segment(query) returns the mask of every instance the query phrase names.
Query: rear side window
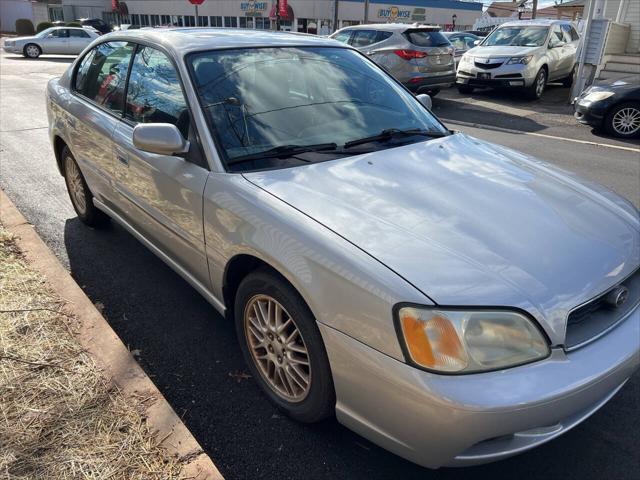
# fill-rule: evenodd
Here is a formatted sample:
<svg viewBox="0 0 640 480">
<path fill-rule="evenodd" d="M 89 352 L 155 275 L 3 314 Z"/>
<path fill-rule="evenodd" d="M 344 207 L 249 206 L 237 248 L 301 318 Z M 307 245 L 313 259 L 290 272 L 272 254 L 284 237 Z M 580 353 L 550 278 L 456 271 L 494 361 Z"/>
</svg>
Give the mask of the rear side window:
<svg viewBox="0 0 640 480">
<path fill-rule="evenodd" d="M 88 38 L 89 36 L 90 35 L 86 32 L 82 30 L 70 30 L 69 32 L 71 37 Z"/>
<path fill-rule="evenodd" d="M 185 138 L 188 134 L 189 122 L 189 113 L 177 73 L 172 63 L 165 54 L 155 49 L 145 46 L 138 49 L 133 62 L 127 92 L 127 105 L 125 117 L 136 123 L 170 123 L 177 126 Z"/>
<path fill-rule="evenodd" d="M 416 46 L 423 47 L 436 47 L 449 45 L 449 41 L 447 39 L 441 32 L 424 30 L 407 30 L 402 35 L 411 43 Z"/>
<path fill-rule="evenodd" d="M 567 24 L 563 24 L 562 27 L 563 32 L 565 36 L 565 41 L 570 42 L 575 41 L 579 39 L 579 36 L 573 26 Z"/>
<path fill-rule="evenodd" d="M 83 58 L 76 73 L 74 88 L 78 93 L 100 105 L 118 114 L 122 114 L 124 103 L 124 91 L 129 65 L 134 48 L 133 44 L 125 42 L 106 42 L 95 47 Z"/>
<path fill-rule="evenodd" d="M 65 38 L 69 37 L 69 30 L 67 29 L 58 29 L 56 30 L 55 30 L 49 34 L 50 37 L 61 38 Z"/>
</svg>

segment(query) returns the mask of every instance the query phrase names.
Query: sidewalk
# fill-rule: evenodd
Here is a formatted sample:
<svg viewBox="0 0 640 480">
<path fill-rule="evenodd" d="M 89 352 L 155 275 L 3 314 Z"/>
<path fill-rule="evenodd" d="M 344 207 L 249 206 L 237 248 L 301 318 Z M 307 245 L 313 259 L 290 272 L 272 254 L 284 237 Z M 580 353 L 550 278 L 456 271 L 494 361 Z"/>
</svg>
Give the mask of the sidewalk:
<svg viewBox="0 0 640 480">
<path fill-rule="evenodd" d="M 0 476 L 18 479 L 105 478 L 116 479 L 222 479 L 220 473 L 102 317 L 4 194 L 0 191 L 0 343 Z"/>
</svg>

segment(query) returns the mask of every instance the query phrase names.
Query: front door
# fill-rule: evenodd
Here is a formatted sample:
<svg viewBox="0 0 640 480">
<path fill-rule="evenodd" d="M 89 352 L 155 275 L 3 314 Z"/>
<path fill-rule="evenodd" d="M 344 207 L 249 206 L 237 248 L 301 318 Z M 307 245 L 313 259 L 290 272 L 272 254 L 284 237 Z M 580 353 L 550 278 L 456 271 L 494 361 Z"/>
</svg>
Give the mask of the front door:
<svg viewBox="0 0 640 480">
<path fill-rule="evenodd" d="M 44 54 L 65 54 L 69 53 L 69 29 L 57 29 L 49 33 L 42 43 Z"/>
<path fill-rule="evenodd" d="M 127 89 L 125 120 L 119 123 L 114 136 L 114 147 L 121 173 L 118 177 L 117 189 L 123 200 L 126 220 L 174 261 L 194 275 L 195 279 L 208 288 L 209 280 L 203 233 L 203 193 L 209 172 L 202 160 L 201 152 L 176 70 L 166 55 L 158 50 L 140 45 L 135 55 Z M 185 156 L 159 155 L 142 151 L 134 147 L 132 139 L 134 126 L 141 123 L 169 123 L 175 125 L 191 143 L 191 151 Z"/>
</svg>

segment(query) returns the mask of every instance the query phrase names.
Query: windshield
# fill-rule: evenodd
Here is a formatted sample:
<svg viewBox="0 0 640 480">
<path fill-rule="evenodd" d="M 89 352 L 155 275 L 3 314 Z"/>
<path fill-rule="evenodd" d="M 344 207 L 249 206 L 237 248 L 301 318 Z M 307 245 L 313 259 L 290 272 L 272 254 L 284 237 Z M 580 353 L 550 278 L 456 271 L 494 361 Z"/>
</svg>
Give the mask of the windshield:
<svg viewBox="0 0 640 480">
<path fill-rule="evenodd" d="M 544 45 L 550 27 L 540 26 L 528 26 L 526 27 L 503 27 L 499 28 L 489 35 L 482 44 L 482 46 L 517 46 L 536 47 Z"/>
<path fill-rule="evenodd" d="M 284 162 L 277 158 L 264 158 L 263 162 L 238 163 L 238 158 L 257 157 L 261 152 L 288 151 L 293 147 L 315 146 L 315 158 L 303 162 L 336 158 L 336 150 L 342 155 L 362 153 L 359 149 L 344 149 L 344 143 L 380 134 L 383 130 L 426 130 L 446 135 L 446 129 L 408 92 L 362 55 L 350 49 L 315 47 L 291 47 L 287 48 L 257 48 L 211 51 L 190 55 L 189 61 L 199 97 L 219 145 L 224 152 L 227 167 L 235 171 L 260 168 L 275 168 L 302 164 L 300 160 Z M 414 141 L 425 141 L 425 136 L 386 135 L 383 144 L 368 145 L 369 151 Z M 333 156 L 326 153 L 331 152 L 330 146 L 334 146 Z"/>
<path fill-rule="evenodd" d="M 39 38 L 43 38 L 47 36 L 49 34 L 56 30 L 56 28 L 54 27 L 50 27 L 36 34 L 35 37 Z"/>
</svg>

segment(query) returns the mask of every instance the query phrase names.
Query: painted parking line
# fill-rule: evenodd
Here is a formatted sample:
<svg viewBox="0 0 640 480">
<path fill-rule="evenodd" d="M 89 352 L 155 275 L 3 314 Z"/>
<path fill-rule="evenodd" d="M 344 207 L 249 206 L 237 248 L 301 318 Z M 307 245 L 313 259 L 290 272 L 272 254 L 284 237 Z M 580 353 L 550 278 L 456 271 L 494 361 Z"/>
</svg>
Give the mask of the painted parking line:
<svg viewBox="0 0 640 480">
<path fill-rule="evenodd" d="M 609 148 L 640 153 L 640 148 L 609 144 L 563 137 L 533 132 L 528 132 L 500 127 L 490 126 L 474 123 L 441 118 L 442 122 L 458 125 L 481 129 L 514 134 L 534 136 L 556 140 L 583 144 L 600 147 Z"/>
</svg>

